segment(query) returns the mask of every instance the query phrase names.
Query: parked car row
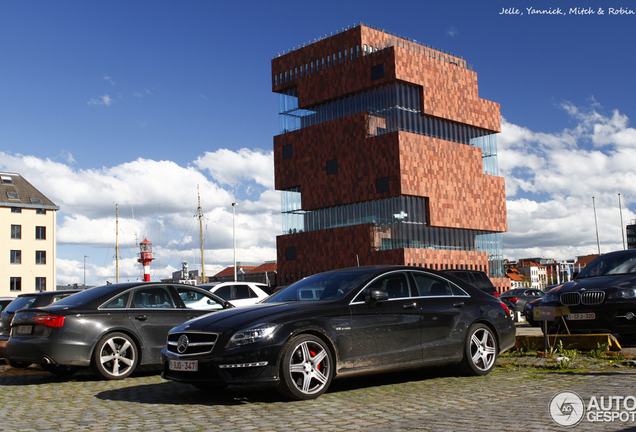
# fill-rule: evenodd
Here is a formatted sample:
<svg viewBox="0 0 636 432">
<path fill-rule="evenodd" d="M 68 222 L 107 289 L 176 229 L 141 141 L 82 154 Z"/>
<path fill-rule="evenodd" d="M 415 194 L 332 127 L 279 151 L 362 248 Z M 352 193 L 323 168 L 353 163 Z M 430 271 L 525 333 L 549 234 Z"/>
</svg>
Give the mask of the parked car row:
<svg viewBox="0 0 636 432">
<path fill-rule="evenodd" d="M 530 319 L 533 315 L 533 309 L 537 307 L 559 307 L 565 312 L 564 316 L 549 322 L 548 333 L 567 332 L 576 333 L 608 333 L 626 335 L 636 335 L 636 250 L 625 250 L 600 255 L 592 261 L 571 281 L 555 287 L 541 299 L 527 304 L 524 314 Z"/>
<path fill-rule="evenodd" d="M 10 364 L 24 367 L 34 363 L 55 374 L 69 374 L 81 367 L 90 367 L 95 374 L 106 379 L 121 379 L 130 375 L 138 365 L 162 365 L 164 378 L 208 389 L 220 388 L 230 384 L 275 386 L 282 394 L 295 399 L 313 399 L 327 390 L 332 379 L 347 375 L 435 365 L 457 365 L 469 374 L 484 375 L 492 371 L 498 354 L 514 345 L 515 329 L 508 311 L 500 301 L 458 278 L 431 270 L 391 266 L 345 269 L 313 275 L 274 293 L 257 304 L 238 307 L 232 306 L 246 290 L 233 286 L 227 291 L 219 284 L 210 291 L 189 285 L 139 282 L 101 286 L 76 293 L 43 307 L 30 307 L 14 311 L 5 352 Z M 258 299 L 262 298 L 255 287 L 267 293 L 261 286 L 248 286 Z M 227 300 L 216 294 L 230 295 Z"/>
</svg>

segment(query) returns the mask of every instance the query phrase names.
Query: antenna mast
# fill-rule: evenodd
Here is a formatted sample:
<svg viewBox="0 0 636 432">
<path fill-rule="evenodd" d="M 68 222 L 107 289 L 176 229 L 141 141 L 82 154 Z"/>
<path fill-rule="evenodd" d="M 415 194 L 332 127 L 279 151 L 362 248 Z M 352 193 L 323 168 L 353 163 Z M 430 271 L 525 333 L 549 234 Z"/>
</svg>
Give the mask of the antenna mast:
<svg viewBox="0 0 636 432">
<path fill-rule="evenodd" d="M 204 246 L 203 239 L 202 222 L 203 216 L 200 201 L 199 185 L 197 185 L 198 201 L 198 215 L 200 226 L 200 239 L 201 255 L 202 277 L 202 283 L 206 282 L 205 268 L 204 263 Z"/>
</svg>

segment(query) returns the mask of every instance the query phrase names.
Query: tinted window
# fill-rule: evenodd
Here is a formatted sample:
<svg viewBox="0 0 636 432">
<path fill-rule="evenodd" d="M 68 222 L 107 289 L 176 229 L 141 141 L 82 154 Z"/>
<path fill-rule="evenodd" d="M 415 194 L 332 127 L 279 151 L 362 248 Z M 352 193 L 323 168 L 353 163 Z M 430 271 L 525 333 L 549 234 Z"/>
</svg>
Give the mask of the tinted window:
<svg viewBox="0 0 636 432">
<path fill-rule="evenodd" d="M 115 290 L 113 285 L 105 285 L 96 287 L 83 291 L 77 293 L 69 296 L 63 299 L 56 303 L 58 305 L 62 305 L 71 307 L 74 306 L 82 306 L 109 294 L 114 295 Z M 103 301 L 107 301 L 108 297 L 103 299 Z"/>
<path fill-rule="evenodd" d="M 125 308 L 127 305 L 130 292 L 127 292 L 104 305 L 103 308 Z"/>
<path fill-rule="evenodd" d="M 150 287 L 137 289 L 134 293 L 131 307 L 136 308 L 176 308 L 171 295 L 167 288 L 162 286 L 156 286 L 154 287 Z"/>
<path fill-rule="evenodd" d="M 224 286 L 214 291 L 214 295 L 215 294 L 225 300 L 230 300 L 231 298 L 231 287 L 229 286 Z"/>
<path fill-rule="evenodd" d="M 603 255 L 596 258 L 581 271 L 577 278 L 581 278 L 597 276 L 620 274 L 631 274 L 636 273 L 636 254 L 632 253 L 616 253 L 618 254 Z"/>
<path fill-rule="evenodd" d="M 277 292 L 266 300 L 266 303 L 296 301 L 329 301 L 341 299 L 352 290 L 360 285 L 369 275 L 369 270 L 361 269 L 355 269 L 353 270 L 316 274 L 301 280 Z"/>
<path fill-rule="evenodd" d="M 420 296 L 448 296 L 452 295 L 452 291 L 449 283 L 448 282 L 433 278 L 427 275 L 420 273 L 413 273 L 414 278 L 416 282 L 418 292 Z"/>
<path fill-rule="evenodd" d="M 198 290 L 184 287 L 176 287 L 178 293 L 186 308 L 200 310 L 214 310 L 223 309 L 223 305 L 210 295 L 208 295 Z"/>
<path fill-rule="evenodd" d="M 356 301 L 365 301 L 369 299 L 371 290 L 380 290 L 385 291 L 390 299 L 401 298 L 406 298 L 410 297 L 410 290 L 406 274 L 400 272 L 396 273 L 392 273 L 377 279 L 365 288 L 362 293 L 357 296 Z"/>
<path fill-rule="evenodd" d="M 251 289 L 246 285 L 237 285 L 236 287 L 235 285 L 234 299 L 244 299 L 252 297 L 256 297 L 255 295 L 251 295 Z"/>
<path fill-rule="evenodd" d="M 22 297 L 19 297 L 8 305 L 4 311 L 10 312 L 14 312 L 18 310 L 25 309 L 30 307 L 34 304 L 37 299 L 37 296 L 26 296 Z"/>
</svg>

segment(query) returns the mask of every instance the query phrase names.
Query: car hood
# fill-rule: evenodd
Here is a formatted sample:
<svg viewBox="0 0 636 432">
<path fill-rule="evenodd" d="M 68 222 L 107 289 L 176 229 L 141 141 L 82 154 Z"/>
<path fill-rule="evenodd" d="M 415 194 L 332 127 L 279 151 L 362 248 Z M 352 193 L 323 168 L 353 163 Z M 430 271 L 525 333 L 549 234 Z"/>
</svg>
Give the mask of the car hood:
<svg viewBox="0 0 636 432">
<path fill-rule="evenodd" d="M 551 292 L 553 293 L 560 294 L 567 292 L 592 291 L 616 291 L 622 289 L 628 289 L 636 287 L 636 275 L 631 274 L 627 275 L 619 275 L 592 277 L 584 278 L 565 283 L 563 286 Z"/>
<path fill-rule="evenodd" d="M 267 322 L 276 322 L 281 316 L 300 315 L 308 316 L 309 311 L 320 309 L 328 310 L 331 309 L 325 302 L 295 302 L 271 303 L 263 303 L 223 310 L 209 314 L 187 322 L 176 329 L 182 329 L 206 331 L 212 328 L 231 328 L 237 330 L 243 329 L 249 326 Z M 311 316 L 317 316 L 312 313 Z"/>
</svg>

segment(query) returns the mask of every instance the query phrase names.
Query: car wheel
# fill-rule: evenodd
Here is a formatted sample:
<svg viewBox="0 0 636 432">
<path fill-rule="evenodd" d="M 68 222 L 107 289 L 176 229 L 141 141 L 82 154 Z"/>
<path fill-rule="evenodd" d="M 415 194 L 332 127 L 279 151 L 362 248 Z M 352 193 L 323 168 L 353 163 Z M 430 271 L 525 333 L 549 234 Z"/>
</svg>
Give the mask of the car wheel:
<svg viewBox="0 0 636 432">
<path fill-rule="evenodd" d="M 4 358 L 5 362 L 11 367 L 16 368 L 20 368 L 24 369 L 29 367 L 31 364 L 32 363 L 22 362 L 12 361 L 7 358 Z"/>
<path fill-rule="evenodd" d="M 97 344 L 94 351 L 91 363 L 91 368 L 95 374 L 109 380 L 114 380 L 126 378 L 134 371 L 138 363 L 138 351 L 135 342 L 127 335 L 123 333 L 110 333 L 101 338 Z"/>
<path fill-rule="evenodd" d="M 472 375 L 486 375 L 492 370 L 495 364 L 498 352 L 497 341 L 494 334 L 490 328 L 483 324 L 474 324 L 469 329 L 464 348 L 464 356 L 462 362 L 462 366 L 465 371 Z"/>
<path fill-rule="evenodd" d="M 308 334 L 304 334 L 295 337 L 288 341 L 283 350 L 281 364 L 281 383 L 279 387 L 280 393 L 287 397 L 298 400 L 304 400 L 317 398 L 327 390 L 333 376 L 333 369 L 334 365 L 332 353 L 326 343 L 318 337 Z"/>
<path fill-rule="evenodd" d="M 78 366 L 59 365 L 53 364 L 41 364 L 42 369 L 50 373 L 60 376 L 71 376 L 81 368 Z"/>
</svg>

